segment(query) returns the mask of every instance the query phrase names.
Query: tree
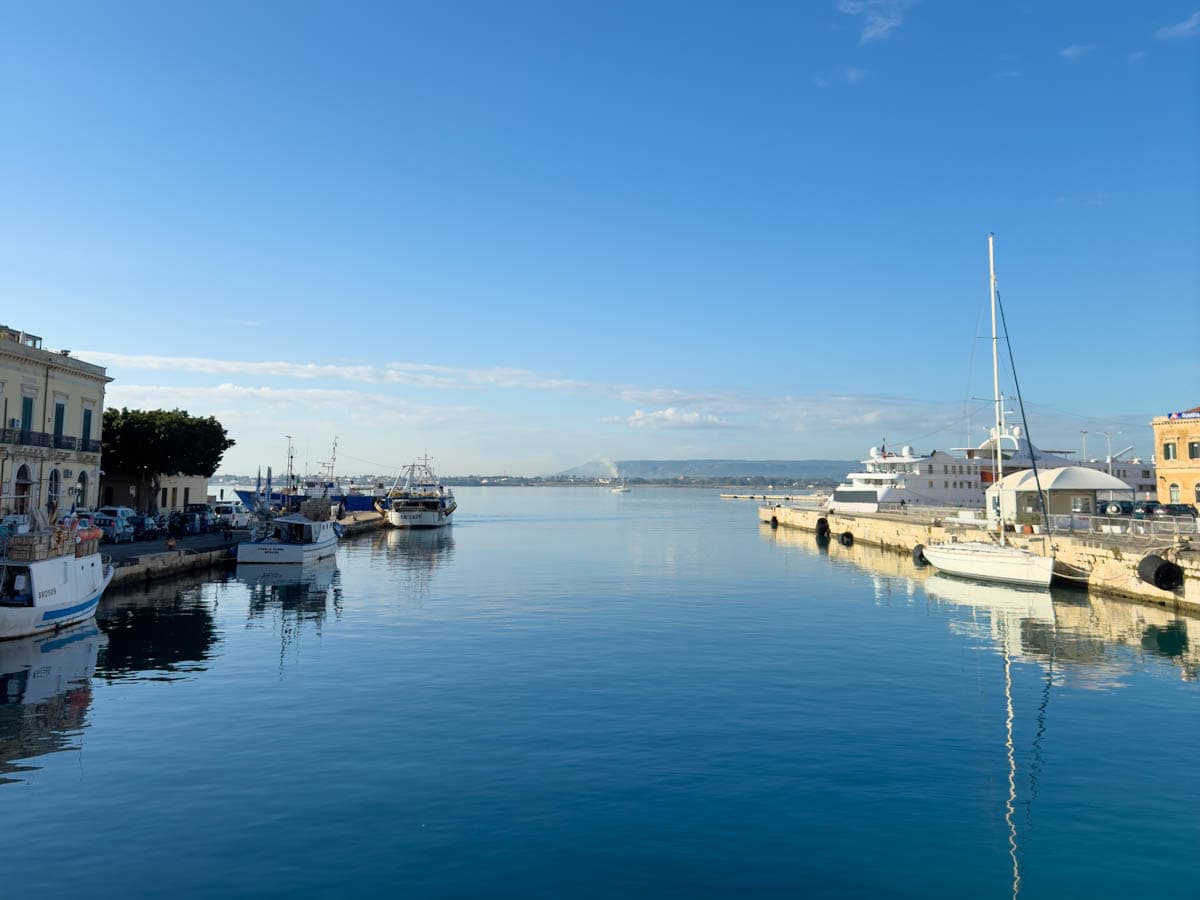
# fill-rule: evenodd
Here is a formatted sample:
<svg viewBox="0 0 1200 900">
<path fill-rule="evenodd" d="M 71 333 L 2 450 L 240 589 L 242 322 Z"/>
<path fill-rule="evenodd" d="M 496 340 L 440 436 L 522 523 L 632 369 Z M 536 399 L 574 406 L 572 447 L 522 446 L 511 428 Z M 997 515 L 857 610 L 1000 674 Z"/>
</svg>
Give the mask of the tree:
<svg viewBox="0 0 1200 900">
<path fill-rule="evenodd" d="M 142 507 L 143 487 L 148 479 L 151 484 L 151 497 L 157 496 L 161 476 L 179 474 L 210 478 L 216 471 L 226 450 L 236 443 L 228 437 L 223 426 L 213 417 L 194 417 L 182 410 L 135 410 L 110 408 L 105 410 L 103 420 L 102 463 L 106 471 L 127 473 L 137 479 L 138 505 Z"/>
</svg>

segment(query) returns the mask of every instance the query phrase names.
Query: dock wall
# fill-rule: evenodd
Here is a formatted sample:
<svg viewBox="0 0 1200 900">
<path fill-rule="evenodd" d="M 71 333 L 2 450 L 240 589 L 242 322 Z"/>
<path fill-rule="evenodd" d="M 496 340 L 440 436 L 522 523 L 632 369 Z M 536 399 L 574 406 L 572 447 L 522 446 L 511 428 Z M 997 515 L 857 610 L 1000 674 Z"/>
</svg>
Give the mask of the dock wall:
<svg viewBox="0 0 1200 900">
<path fill-rule="evenodd" d="M 184 548 L 141 555 L 124 560 L 116 566 L 110 587 L 114 588 L 182 575 L 236 562 L 235 548 L 238 542 L 234 541 L 212 549 L 196 551 Z M 347 514 L 341 522 L 345 536 L 376 530 L 385 524 L 385 518 L 376 512 L 367 511 Z"/>
<path fill-rule="evenodd" d="M 1008 536 L 1011 545 L 1045 556 L 1052 539 L 1056 562 L 1086 574 L 1079 585 L 1097 593 L 1157 604 L 1179 604 L 1200 610 L 1200 551 L 1192 545 L 1180 542 L 1165 546 L 1130 548 L 1092 536 L 1086 538 L 1056 534 L 1052 537 L 1015 533 Z M 990 540 L 991 536 L 984 528 L 953 524 L 916 517 L 831 513 L 815 509 L 777 505 L 759 507 L 759 520 L 769 524 L 817 532 L 819 519 L 827 522 L 831 541 L 849 532 L 854 543 L 865 543 L 911 556 L 914 547 L 942 541 Z M 1176 591 L 1162 590 L 1138 578 L 1138 563 L 1151 551 L 1180 566 L 1183 571 L 1183 585 Z"/>
</svg>

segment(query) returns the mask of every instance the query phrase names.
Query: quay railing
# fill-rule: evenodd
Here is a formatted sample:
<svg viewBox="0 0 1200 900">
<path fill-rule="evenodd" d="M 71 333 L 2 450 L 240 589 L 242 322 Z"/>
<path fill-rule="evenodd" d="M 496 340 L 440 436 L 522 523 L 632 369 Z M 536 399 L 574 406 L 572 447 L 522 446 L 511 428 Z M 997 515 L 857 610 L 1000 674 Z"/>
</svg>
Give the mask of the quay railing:
<svg viewBox="0 0 1200 900">
<path fill-rule="evenodd" d="M 1141 519 L 1124 516 L 1110 516 L 1087 514 L 1051 514 L 1050 519 L 1053 533 L 1083 536 L 1126 538 L 1135 541 L 1156 542 L 1166 540 L 1172 541 L 1178 537 L 1193 537 L 1200 534 L 1196 518 L 1188 516 L 1173 517 L 1167 516 L 1157 516 Z"/>
</svg>

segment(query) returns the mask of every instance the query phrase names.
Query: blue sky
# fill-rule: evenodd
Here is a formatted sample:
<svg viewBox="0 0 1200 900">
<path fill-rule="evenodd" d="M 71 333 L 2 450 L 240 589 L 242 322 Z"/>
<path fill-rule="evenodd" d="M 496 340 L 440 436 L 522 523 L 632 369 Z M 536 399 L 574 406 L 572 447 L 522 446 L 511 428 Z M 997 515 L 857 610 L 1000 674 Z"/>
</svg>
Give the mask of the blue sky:
<svg viewBox="0 0 1200 900">
<path fill-rule="evenodd" d="M 20 4 L 3 1 L 0 37 L 0 320 L 109 367 L 109 404 L 218 415 L 238 443 L 222 468 L 240 473 L 283 461 L 288 433 L 314 465 L 338 435 L 341 471 L 382 471 L 428 451 L 442 472 L 543 474 L 596 458 L 858 458 L 881 440 L 925 450 L 979 442 L 990 416 L 985 234 L 997 233 L 997 267 L 1035 443 L 1079 449 L 1083 429 L 1150 455 L 1149 417 L 1200 404 L 1200 3 L 1011 5 L 855 0 L 798 3 Z"/>
</svg>

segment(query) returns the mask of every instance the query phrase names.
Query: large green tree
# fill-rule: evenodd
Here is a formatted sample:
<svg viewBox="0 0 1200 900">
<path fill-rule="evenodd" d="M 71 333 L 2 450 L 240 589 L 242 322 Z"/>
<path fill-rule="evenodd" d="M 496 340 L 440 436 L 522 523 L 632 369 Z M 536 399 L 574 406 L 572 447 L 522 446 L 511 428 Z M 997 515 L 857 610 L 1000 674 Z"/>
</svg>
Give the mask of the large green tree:
<svg viewBox="0 0 1200 900">
<path fill-rule="evenodd" d="M 226 450 L 236 443 L 228 437 L 223 426 L 213 417 L 195 417 L 182 410 L 137 410 L 109 408 L 105 410 L 103 421 L 102 466 L 106 472 L 119 472 L 135 477 L 138 487 L 138 505 L 143 508 L 144 487 L 150 483 L 150 497 L 157 497 L 160 476 L 177 474 L 210 477 L 215 473 Z"/>
</svg>

